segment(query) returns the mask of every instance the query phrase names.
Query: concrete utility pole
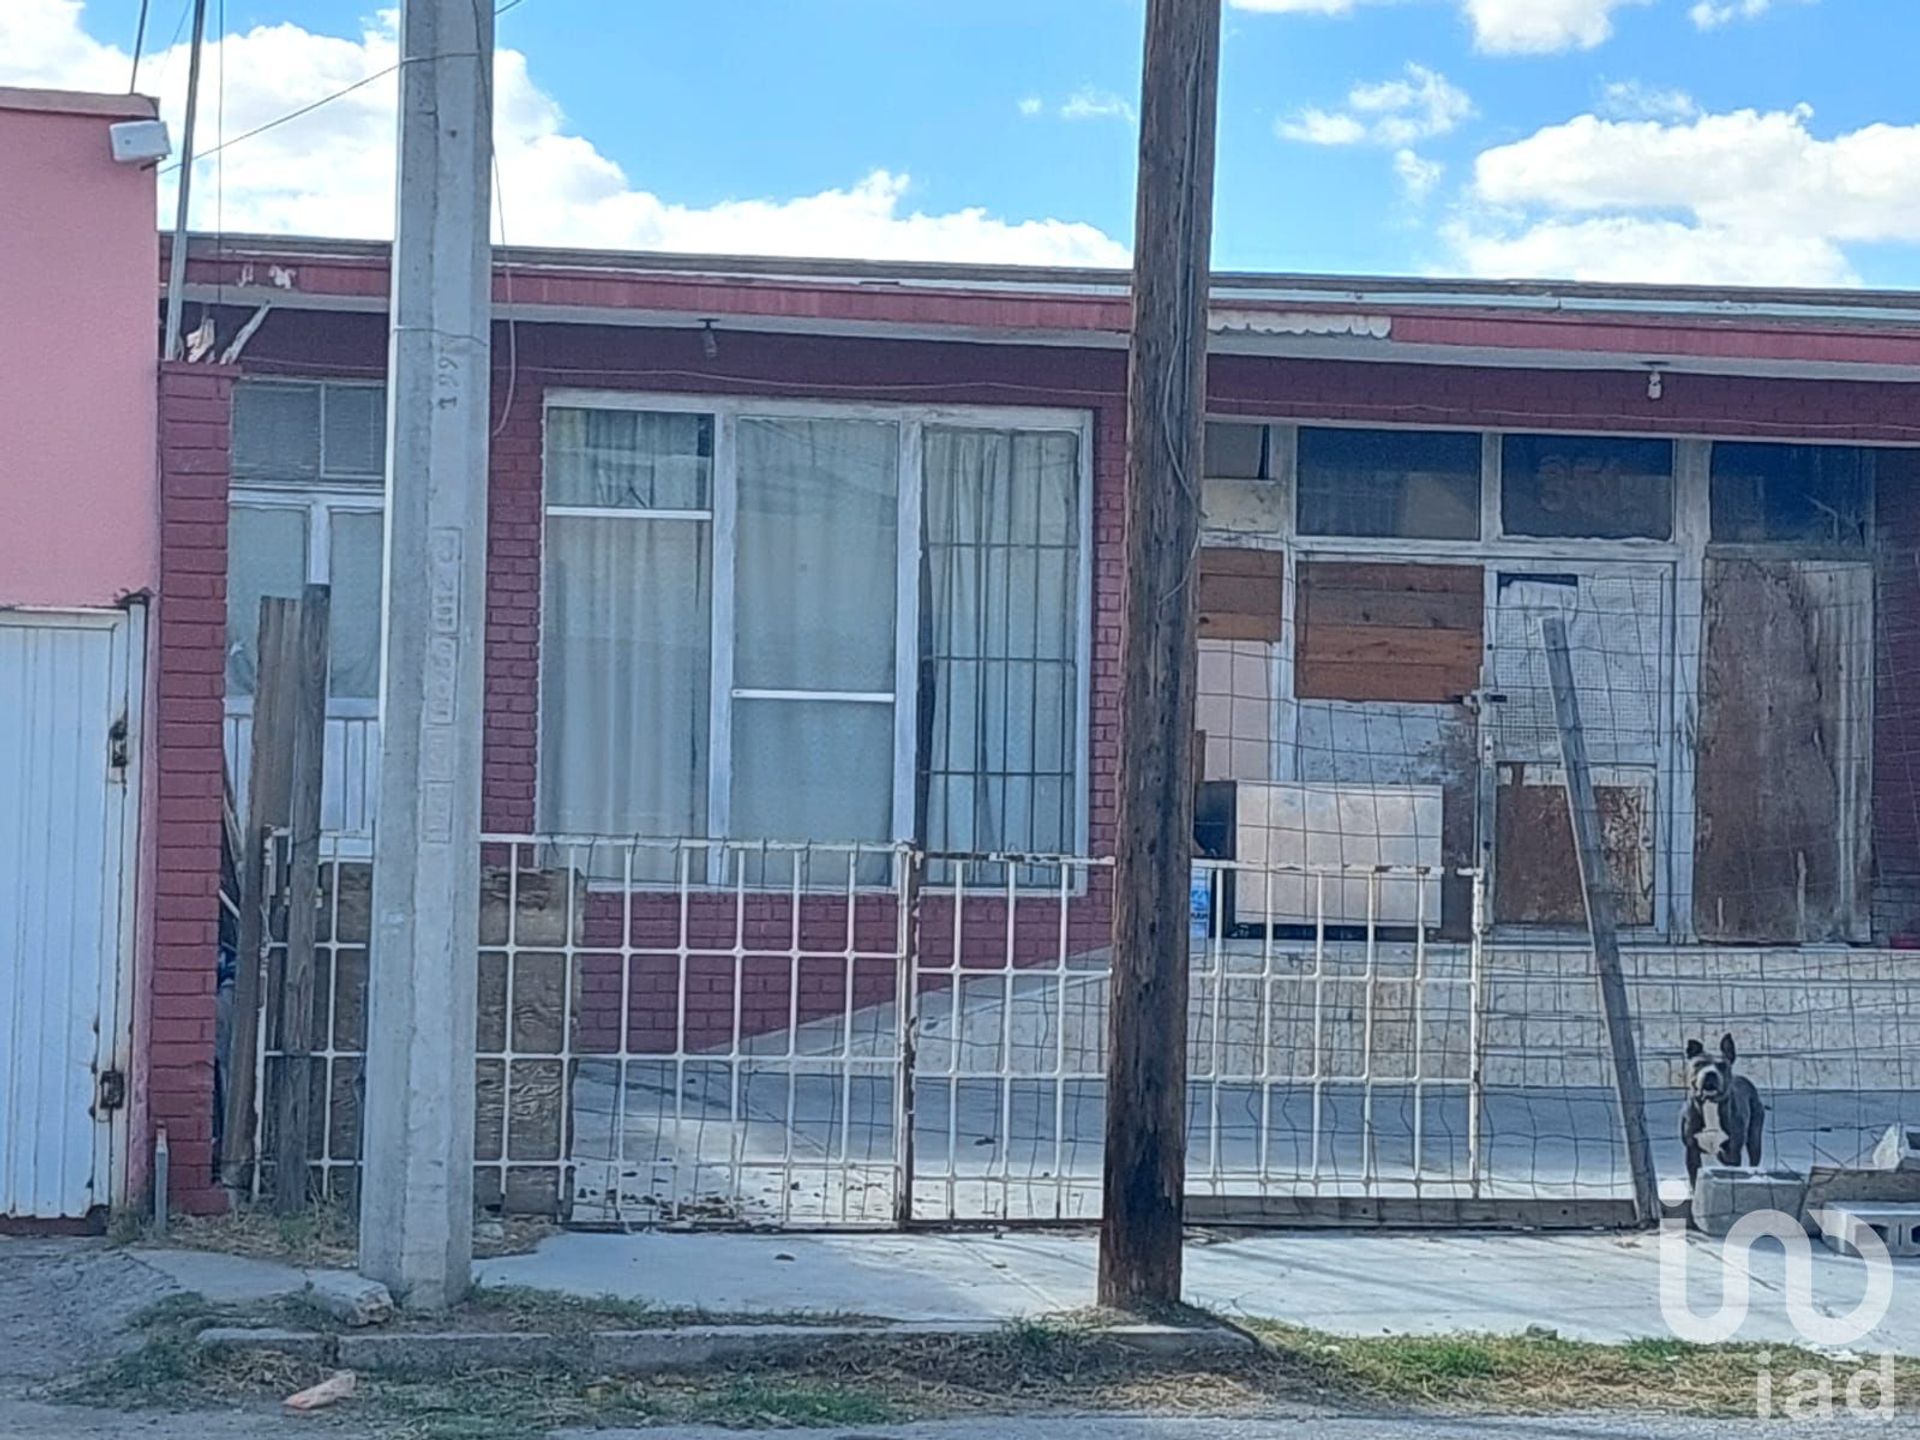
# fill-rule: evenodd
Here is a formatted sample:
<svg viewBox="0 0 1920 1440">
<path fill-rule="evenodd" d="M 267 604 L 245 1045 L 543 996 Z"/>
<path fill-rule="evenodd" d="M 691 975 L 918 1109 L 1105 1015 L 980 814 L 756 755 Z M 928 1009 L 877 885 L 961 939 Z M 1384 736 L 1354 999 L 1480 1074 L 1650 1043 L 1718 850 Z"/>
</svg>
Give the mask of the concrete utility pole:
<svg viewBox="0 0 1920 1440">
<path fill-rule="evenodd" d="M 1103 1216 L 1098 1289 L 1101 1305 L 1133 1311 L 1181 1302 L 1186 1100 L 1196 641 L 1193 576 L 1199 535 L 1220 0 L 1148 0 L 1140 123 L 1128 404 L 1125 628 L 1123 641 L 1122 750 L 1115 881 Z"/>
<path fill-rule="evenodd" d="M 360 1241 L 361 1268 L 412 1307 L 445 1308 L 465 1294 L 471 1271 L 482 685 L 489 390 L 492 4 L 468 0 L 405 0 L 401 20 L 400 135 L 390 334 L 380 798 L 375 842 Z"/>
</svg>

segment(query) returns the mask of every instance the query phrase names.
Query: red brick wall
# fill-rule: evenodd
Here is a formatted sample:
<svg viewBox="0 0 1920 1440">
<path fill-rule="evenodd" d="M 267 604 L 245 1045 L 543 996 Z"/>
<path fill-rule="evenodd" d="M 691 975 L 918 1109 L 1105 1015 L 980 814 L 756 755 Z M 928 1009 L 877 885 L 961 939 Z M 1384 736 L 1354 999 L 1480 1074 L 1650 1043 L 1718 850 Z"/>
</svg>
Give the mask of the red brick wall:
<svg viewBox="0 0 1920 1440">
<path fill-rule="evenodd" d="M 511 376 L 496 371 L 489 510 L 490 568 L 482 823 L 494 831 L 536 829 L 542 494 L 542 412 L 549 387 L 1087 409 L 1093 411 L 1093 646 L 1090 677 L 1089 838 L 1096 854 L 1111 850 L 1118 756 L 1118 682 L 1123 506 L 1124 357 L 1109 353 L 725 334 L 709 360 L 695 334 L 608 328 L 570 332 L 521 328 Z M 725 1046 L 734 1032 L 734 917 L 731 897 L 695 902 L 686 975 L 683 1008 L 678 958 L 649 948 L 670 943 L 678 912 L 673 900 L 646 897 L 633 909 L 635 955 L 628 975 L 628 1045 L 641 1053 Z M 820 938 L 825 950 L 791 966 L 785 956 L 790 912 L 784 896 L 755 896 L 741 930 L 740 1034 L 759 1035 L 840 1012 L 846 1002 L 847 964 L 841 955 L 845 902 L 821 897 L 802 904 L 805 948 Z M 580 1036 L 587 1049 L 615 1049 L 622 986 L 618 954 L 591 958 L 583 965 Z M 894 904 L 884 895 L 859 902 L 857 921 L 861 951 L 891 954 L 895 933 Z M 1004 909 L 982 900 L 968 907 L 981 939 L 964 947 L 967 965 L 990 966 L 1004 946 Z M 856 1009 L 894 999 L 898 981 L 893 964 L 863 959 L 852 963 Z M 1021 964 L 1047 963 L 1058 949 L 1057 918 L 1023 925 L 1017 953 Z M 606 896 L 589 916 L 589 944 L 619 945 L 619 901 Z M 1076 933 L 1096 928 L 1105 942 L 1105 897 L 1073 906 Z M 937 922 L 938 900 L 928 901 L 928 932 L 950 933 Z"/>
<path fill-rule="evenodd" d="M 144 1042 L 137 1069 L 150 1124 L 167 1128 L 171 1154 L 171 1196 L 176 1209 L 199 1214 L 224 1209 L 225 1199 L 212 1177 L 212 1100 L 223 765 L 222 732 L 230 396 L 235 371 L 225 367 L 174 363 L 161 366 L 159 402 L 162 548 L 154 675 L 157 686 L 157 813 L 149 818 L 157 836 L 151 970 L 143 990 Z M 152 1137 L 135 1135 L 134 1144 L 150 1147 Z"/>
</svg>

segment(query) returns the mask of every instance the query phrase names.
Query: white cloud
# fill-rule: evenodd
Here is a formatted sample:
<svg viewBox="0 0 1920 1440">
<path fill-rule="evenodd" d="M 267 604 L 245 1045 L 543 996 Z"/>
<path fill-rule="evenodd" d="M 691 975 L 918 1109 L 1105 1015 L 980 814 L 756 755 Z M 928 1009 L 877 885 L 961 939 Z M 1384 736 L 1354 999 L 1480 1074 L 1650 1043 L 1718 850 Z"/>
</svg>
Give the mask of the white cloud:
<svg viewBox="0 0 1920 1440">
<path fill-rule="evenodd" d="M 1716 28 L 1737 19 L 1755 19 L 1770 9 L 1770 0 L 1699 0 L 1690 8 L 1689 15 L 1696 27 L 1703 30 Z"/>
<path fill-rule="evenodd" d="M 1699 107 L 1690 95 L 1678 89 L 1660 89 L 1649 87 L 1637 81 L 1611 82 L 1604 87 L 1599 109 L 1611 118 L 1634 119 L 1686 120 L 1699 114 Z"/>
<path fill-rule="evenodd" d="M 1043 101 L 1037 96 L 1028 96 L 1018 100 L 1018 110 L 1023 117 L 1032 118 L 1038 116 L 1044 108 Z"/>
<path fill-rule="evenodd" d="M 1359 144 L 1368 138 L 1368 127 L 1352 115 L 1329 112 L 1315 108 L 1303 110 L 1294 120 L 1284 120 L 1276 123 L 1276 133 L 1282 138 L 1316 145 L 1335 146 Z"/>
<path fill-rule="evenodd" d="M 1282 138 L 1320 145 L 1346 145 L 1366 142 L 1393 147 L 1406 147 L 1417 141 L 1447 134 L 1474 111 L 1468 95 L 1428 67 L 1409 63 L 1403 79 L 1358 85 L 1349 91 L 1346 111 L 1335 112 L 1309 107 L 1293 119 L 1279 122 L 1275 129 Z"/>
<path fill-rule="evenodd" d="M 1457 0 L 1462 14 L 1471 26 L 1477 48 L 1493 54 L 1541 54 L 1596 47 L 1612 36 L 1613 12 L 1629 5 L 1652 4 L 1655 0 Z M 1254 12 L 1301 13 L 1337 16 L 1350 15 L 1360 4 L 1387 3 L 1391 0 L 1227 0 L 1233 8 Z M 1766 8 L 1770 0 L 1702 0 L 1695 6 L 1696 24 L 1699 11 L 1729 9 L 1737 6 Z"/>
<path fill-rule="evenodd" d="M 1491 232 L 1460 221 L 1442 231 L 1459 263 L 1472 275 L 1502 278 L 1520 277 L 1680 284 L 1841 286 L 1858 283 L 1858 277 L 1836 244 L 1816 237 L 1776 236 L 1677 221 L 1615 216 L 1571 221 L 1550 219 L 1510 233 Z"/>
<path fill-rule="evenodd" d="M 1422 157 L 1410 149 L 1402 148 L 1394 154 L 1393 163 L 1396 176 L 1400 179 L 1409 199 L 1417 203 L 1424 201 L 1438 186 L 1444 175 L 1445 167 L 1441 162 Z"/>
<path fill-rule="evenodd" d="M 532 81 L 524 53 L 503 48 L 495 54 L 496 138 L 507 239 L 514 243 L 662 250 L 1051 264 L 1123 265 L 1127 249 L 1093 225 L 1054 219 L 1007 221 L 975 206 L 933 214 L 913 208 L 909 175 L 880 168 L 809 195 L 731 199 L 706 207 L 680 205 L 633 186 L 619 166 L 583 137 L 568 133 L 561 107 Z M 193 223 L 197 227 L 379 238 L 391 235 L 397 76 L 384 75 L 307 115 L 240 143 L 196 167 Z M 319 35 L 287 22 L 210 40 L 202 73 L 201 145 L 208 146 L 221 72 L 225 68 L 225 133 L 236 136 L 396 65 L 397 51 L 391 11 L 351 38 Z M 0 83 L 123 91 L 131 57 L 85 33 L 80 0 L 0 0 Z M 143 61 L 140 88 L 158 94 L 177 138 L 188 70 L 184 45 Z M 172 217 L 172 182 L 163 179 L 161 214 Z"/>
<path fill-rule="evenodd" d="M 1135 120 L 1135 109 L 1132 103 L 1124 97 L 1113 92 L 1083 86 L 1063 103 L 1059 111 L 1061 118 L 1069 120 L 1116 119 L 1131 123 Z"/>
<path fill-rule="evenodd" d="M 1605 120 L 1586 114 L 1478 156 L 1468 206 L 1447 236 L 1464 262 L 1478 273 L 1571 275 L 1581 277 L 1812 284 L 1852 283 L 1858 279 L 1844 248 L 1851 243 L 1920 242 L 1920 125 L 1875 124 L 1824 139 L 1811 132 L 1812 110 L 1802 105 L 1790 111 L 1699 114 L 1683 122 Z"/>
<path fill-rule="evenodd" d="M 1465 13 L 1473 29 L 1476 48 L 1496 54 L 1530 53 L 1553 53 L 1573 49 L 1593 49 L 1607 40 L 1612 34 L 1614 11 L 1630 4 L 1651 4 L 1651 0 L 1463 0 Z"/>
</svg>

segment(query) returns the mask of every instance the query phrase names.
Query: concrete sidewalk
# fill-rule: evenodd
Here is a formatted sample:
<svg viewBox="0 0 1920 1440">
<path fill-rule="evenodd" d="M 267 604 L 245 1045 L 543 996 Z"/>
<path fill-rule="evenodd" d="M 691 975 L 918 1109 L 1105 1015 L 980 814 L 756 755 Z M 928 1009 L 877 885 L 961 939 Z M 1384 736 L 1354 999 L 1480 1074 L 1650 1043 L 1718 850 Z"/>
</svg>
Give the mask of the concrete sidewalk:
<svg viewBox="0 0 1920 1440">
<path fill-rule="evenodd" d="M 1609 1342 L 1672 1336 L 1661 1312 L 1659 1241 L 1654 1235 L 1554 1234 L 1395 1234 L 1296 1232 L 1190 1242 L 1187 1263 L 1187 1299 L 1224 1314 L 1273 1318 L 1348 1334 L 1474 1332 L 1515 1333 L 1542 1326 L 1570 1338 Z M 535 1254 L 481 1262 L 476 1271 L 482 1285 L 522 1285 L 591 1297 L 607 1295 L 724 1313 L 840 1312 L 907 1321 L 1015 1319 L 1081 1309 L 1093 1304 L 1097 1243 L 1092 1233 L 1018 1232 L 938 1235 L 654 1234 L 567 1234 L 550 1238 Z M 1738 1340 L 1792 1344 L 1797 1338 L 1787 1316 L 1784 1255 L 1771 1245 L 1753 1252 L 1751 1307 Z M 1897 1261 L 1892 1309 L 1859 1350 L 1920 1354 L 1920 1261 Z M 1863 1267 L 1815 1247 L 1814 1303 L 1826 1313 L 1848 1313 L 1864 1292 Z M 1688 1240 L 1696 1312 L 1718 1307 L 1722 1269 L 1719 1243 L 1694 1235 Z"/>
</svg>

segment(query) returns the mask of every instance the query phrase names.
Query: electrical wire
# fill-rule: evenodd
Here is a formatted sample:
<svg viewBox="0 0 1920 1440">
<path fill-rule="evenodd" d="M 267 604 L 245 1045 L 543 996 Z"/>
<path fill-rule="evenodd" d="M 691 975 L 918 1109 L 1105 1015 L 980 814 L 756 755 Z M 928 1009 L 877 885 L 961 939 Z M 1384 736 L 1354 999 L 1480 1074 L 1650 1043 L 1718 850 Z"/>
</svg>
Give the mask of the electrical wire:
<svg viewBox="0 0 1920 1440">
<path fill-rule="evenodd" d="M 195 158 L 197 164 L 224 150 L 312 112 L 399 70 L 399 61 L 327 95 L 223 142 L 209 150 L 198 153 Z M 176 161 L 162 169 L 159 173 L 164 175 L 180 168 L 180 162 Z"/>
<path fill-rule="evenodd" d="M 352 83 L 223 142 L 212 149 L 195 154 L 196 163 L 206 159 L 224 149 L 241 143 L 313 112 L 401 69 L 404 62 L 397 61 Z M 526 0 L 509 0 L 494 11 L 496 16 L 518 7 Z M 158 173 L 164 175 L 178 170 L 178 161 L 162 168 Z M 489 89 L 489 113 L 492 109 L 490 76 L 485 78 Z M 431 58 L 452 58 L 448 56 L 436 56 Z M 182 25 L 186 15 L 183 10 Z"/>
<path fill-rule="evenodd" d="M 132 57 L 132 64 L 128 94 L 136 93 L 138 76 L 141 60 L 148 17 L 150 0 L 140 0 L 137 25 Z"/>
</svg>

